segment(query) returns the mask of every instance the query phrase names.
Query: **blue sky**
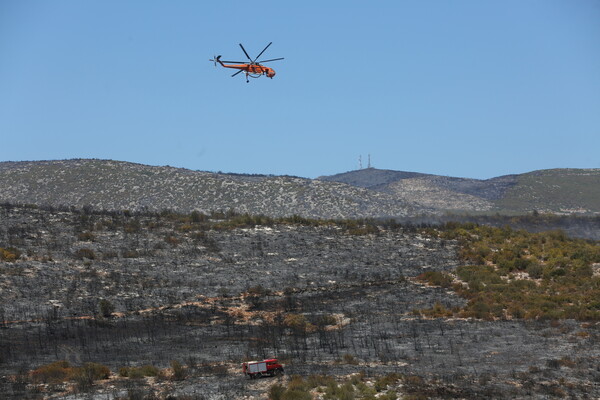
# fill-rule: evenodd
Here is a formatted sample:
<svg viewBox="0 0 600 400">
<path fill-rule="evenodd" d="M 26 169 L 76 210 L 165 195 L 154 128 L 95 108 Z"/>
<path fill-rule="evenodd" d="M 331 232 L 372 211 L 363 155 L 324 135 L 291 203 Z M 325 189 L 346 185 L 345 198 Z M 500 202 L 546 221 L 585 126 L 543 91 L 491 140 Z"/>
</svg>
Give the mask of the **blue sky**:
<svg viewBox="0 0 600 400">
<path fill-rule="evenodd" d="M 595 0 L 461 1 L 242 1 L 0 0 L 0 161 L 97 158 L 225 172 L 279 174 L 315 177 L 357 169 L 359 154 L 365 163 L 370 153 L 373 167 L 477 178 L 483 178 L 547 168 L 600 168 L 600 2 Z M 263 58 L 286 57 L 269 65 L 277 71 L 275 79 L 259 78 L 246 84 L 242 74 L 231 79 L 231 70 L 215 67 L 207 60 L 221 53 L 224 59 L 243 60 L 240 41 L 252 56 L 273 41 Z"/>
</svg>

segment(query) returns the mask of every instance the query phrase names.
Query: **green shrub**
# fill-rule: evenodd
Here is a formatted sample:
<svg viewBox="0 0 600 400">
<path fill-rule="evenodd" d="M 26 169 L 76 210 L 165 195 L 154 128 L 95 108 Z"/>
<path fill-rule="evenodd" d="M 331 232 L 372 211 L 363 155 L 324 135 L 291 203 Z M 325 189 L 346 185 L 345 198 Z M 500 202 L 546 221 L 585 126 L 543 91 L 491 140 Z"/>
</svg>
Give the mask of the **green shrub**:
<svg viewBox="0 0 600 400">
<path fill-rule="evenodd" d="M 301 314 L 288 313 L 284 318 L 283 322 L 285 326 L 299 332 L 306 331 L 311 331 L 315 328 L 312 324 L 308 322 L 305 316 Z"/>
<path fill-rule="evenodd" d="M 392 390 L 388 391 L 384 394 L 379 396 L 377 399 L 380 400 L 396 400 L 399 398 L 396 392 Z"/>
<path fill-rule="evenodd" d="M 141 369 L 141 370 L 144 375 L 144 376 L 151 377 L 157 376 L 159 372 L 159 369 L 156 367 L 152 365 L 145 365 L 139 368 Z"/>
<path fill-rule="evenodd" d="M 322 386 L 324 387 L 330 384 L 335 381 L 333 377 L 328 375 L 311 375 L 307 378 L 306 382 L 310 388 L 316 388 Z"/>
<path fill-rule="evenodd" d="M 460 240 L 460 254 L 467 263 L 477 257 L 484 257 L 482 265 L 466 265 L 456 268 L 456 275 L 468 285 L 454 285 L 456 292 L 468 300 L 467 306 L 460 312 L 461 316 L 487 319 L 502 318 L 508 315 L 514 318 L 547 319 L 574 318 L 580 320 L 600 320 L 600 313 L 593 305 L 600 296 L 600 278 L 593 276 L 592 263 L 600 261 L 600 245 L 596 242 L 568 238 L 561 232 L 531 233 L 504 228 L 497 228 L 464 224 L 448 224 L 442 236 Z M 526 271 L 530 278 L 542 281 L 535 282 L 517 275 L 514 271 Z M 420 277 L 434 283 L 438 277 L 431 273 Z M 433 315 L 433 310 L 417 310 L 418 314 Z"/>
<path fill-rule="evenodd" d="M 154 366 L 150 365 L 145 365 L 140 367 L 121 367 L 119 370 L 119 375 L 122 377 L 128 377 L 132 379 L 140 379 L 144 377 L 154 377 L 159 375 L 159 369 Z"/>
<path fill-rule="evenodd" d="M 356 358 L 356 357 L 350 354 L 344 354 L 343 357 L 343 363 L 348 364 L 355 365 L 359 364 L 359 362 Z"/>
<path fill-rule="evenodd" d="M 51 383 L 53 384 L 62 383 L 69 380 L 73 374 L 74 370 L 67 361 L 62 360 L 41 366 L 30 373 L 31 380 L 35 383 Z"/>
<path fill-rule="evenodd" d="M 355 400 L 354 388 L 351 382 L 347 382 L 341 385 L 337 385 L 337 383 L 333 382 L 327 386 L 324 397 L 325 400 Z"/>
<path fill-rule="evenodd" d="M 131 379 L 141 379 L 145 376 L 141 368 L 131 368 L 128 372 L 128 377 Z"/>
<path fill-rule="evenodd" d="M 76 381 L 81 390 L 87 388 L 92 384 L 94 380 L 107 379 L 110 375 L 110 369 L 104 365 L 92 362 L 86 363 L 81 367 L 73 367 L 66 361 L 62 360 L 49 364 L 40 367 L 30 373 L 31 378 L 34 383 L 48 383 L 57 384 L 72 380 Z"/>
<path fill-rule="evenodd" d="M 282 400 L 286 389 L 283 385 L 279 384 L 275 384 L 270 387 L 270 388 L 268 392 L 269 400 Z"/>
<path fill-rule="evenodd" d="M 323 315 L 319 315 L 315 318 L 314 319 L 313 323 L 317 326 L 319 327 L 323 327 L 332 325 L 336 325 L 338 322 L 335 316 L 327 314 L 321 314 Z"/>
<path fill-rule="evenodd" d="M 10 248 L 0 248 L 0 261 L 13 262 L 21 257 L 21 252 L 17 249 L 12 247 Z"/>
<path fill-rule="evenodd" d="M 308 392 L 300 390 L 294 389 L 288 389 L 287 391 L 282 394 L 281 400 L 311 400 L 313 399 L 312 395 Z"/>
<path fill-rule="evenodd" d="M 295 376 L 292 376 L 288 384 L 288 389 L 291 390 L 303 391 L 307 391 L 310 389 L 309 385 L 302 377 L 298 375 L 293 375 Z"/>
<path fill-rule="evenodd" d="M 396 384 L 402 377 L 402 375 L 395 373 L 391 373 L 387 375 L 380 378 L 375 381 L 374 387 L 377 392 L 381 392 L 385 390 L 387 390 L 388 386 L 390 386 Z"/>
<path fill-rule="evenodd" d="M 173 360 L 172 362 L 171 360 L 172 378 L 173 380 L 178 381 L 184 380 L 187 374 L 185 369 L 181 363 L 179 361 Z"/>
<path fill-rule="evenodd" d="M 108 379 L 110 375 L 110 371 L 109 368 L 101 364 L 95 363 L 90 362 L 83 365 L 82 367 L 75 369 L 72 379 L 76 382 L 78 390 L 84 392 L 90 389 L 93 384 L 94 380 Z"/>
<path fill-rule="evenodd" d="M 364 397 L 373 396 L 377 393 L 376 389 L 372 387 L 370 387 L 364 383 L 362 382 L 357 382 L 359 383 L 355 383 L 356 388 L 360 395 Z"/>
<path fill-rule="evenodd" d="M 425 281 L 432 285 L 436 286 L 440 286 L 446 288 L 452 287 L 453 278 L 448 274 L 444 272 L 438 271 L 426 271 L 418 276 L 417 278 L 422 281 Z"/>
<path fill-rule="evenodd" d="M 94 380 L 108 379 L 110 375 L 110 370 L 107 366 L 97 363 L 89 362 L 84 364 L 82 368 L 83 372 Z"/>
<path fill-rule="evenodd" d="M 454 315 L 453 310 L 447 308 L 442 304 L 437 301 L 431 309 L 414 309 L 413 314 L 417 315 L 421 315 L 434 318 L 439 318 L 450 317 Z"/>
<path fill-rule="evenodd" d="M 538 279 L 542 277 L 543 273 L 543 267 L 540 265 L 536 263 L 530 263 L 532 264 L 528 265 L 526 270 L 529 276 L 534 279 Z"/>
</svg>

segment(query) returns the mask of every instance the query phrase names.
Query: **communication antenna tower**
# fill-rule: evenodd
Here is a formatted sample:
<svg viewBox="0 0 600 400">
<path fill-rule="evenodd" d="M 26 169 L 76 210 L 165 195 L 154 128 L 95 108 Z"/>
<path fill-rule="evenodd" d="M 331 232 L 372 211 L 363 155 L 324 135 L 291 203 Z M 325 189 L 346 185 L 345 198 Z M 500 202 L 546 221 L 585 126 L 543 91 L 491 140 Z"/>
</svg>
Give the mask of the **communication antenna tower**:
<svg viewBox="0 0 600 400">
<path fill-rule="evenodd" d="M 362 164 L 362 155 L 359 155 L 359 160 L 358 158 L 359 164 L 359 169 L 363 169 Z"/>
<path fill-rule="evenodd" d="M 371 157 L 369 153 L 368 155 L 368 167 L 366 168 L 371 168 Z"/>
</svg>

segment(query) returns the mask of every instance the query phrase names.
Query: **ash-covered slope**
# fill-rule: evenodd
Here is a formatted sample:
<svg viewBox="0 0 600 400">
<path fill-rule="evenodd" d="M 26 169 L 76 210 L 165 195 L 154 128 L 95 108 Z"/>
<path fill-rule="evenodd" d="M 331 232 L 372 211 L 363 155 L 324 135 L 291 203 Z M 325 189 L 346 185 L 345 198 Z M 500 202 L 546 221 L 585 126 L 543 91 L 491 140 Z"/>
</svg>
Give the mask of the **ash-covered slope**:
<svg viewBox="0 0 600 400">
<path fill-rule="evenodd" d="M 169 209 L 180 212 L 226 210 L 233 209 L 237 212 L 275 216 L 299 215 L 314 218 L 348 218 L 404 216 L 421 211 L 410 204 L 387 193 L 373 191 L 340 183 L 284 176 L 264 176 L 209 173 L 170 167 L 158 167 L 115 161 L 83 159 L 60 161 L 14 162 L 0 162 L 0 202 L 61 206 L 90 206 L 95 209 L 116 210 L 155 210 Z"/>
</svg>

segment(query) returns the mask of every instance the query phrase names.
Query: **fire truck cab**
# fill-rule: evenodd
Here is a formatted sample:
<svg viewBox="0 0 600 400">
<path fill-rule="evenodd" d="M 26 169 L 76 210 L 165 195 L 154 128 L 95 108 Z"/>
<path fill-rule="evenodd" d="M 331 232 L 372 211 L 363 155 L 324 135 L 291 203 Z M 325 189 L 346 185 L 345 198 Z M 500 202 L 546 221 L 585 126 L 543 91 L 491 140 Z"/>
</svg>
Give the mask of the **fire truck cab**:
<svg viewBox="0 0 600 400">
<path fill-rule="evenodd" d="M 242 364 L 243 373 L 252 379 L 258 378 L 264 376 L 275 376 L 284 373 L 284 369 L 282 365 L 278 363 L 278 359 L 267 359 L 260 361 L 249 361 Z"/>
</svg>

